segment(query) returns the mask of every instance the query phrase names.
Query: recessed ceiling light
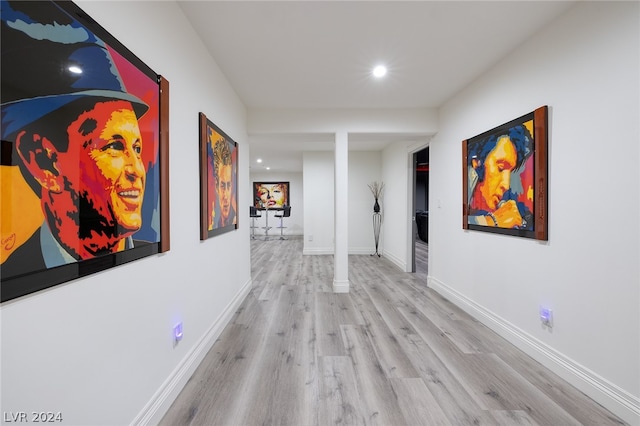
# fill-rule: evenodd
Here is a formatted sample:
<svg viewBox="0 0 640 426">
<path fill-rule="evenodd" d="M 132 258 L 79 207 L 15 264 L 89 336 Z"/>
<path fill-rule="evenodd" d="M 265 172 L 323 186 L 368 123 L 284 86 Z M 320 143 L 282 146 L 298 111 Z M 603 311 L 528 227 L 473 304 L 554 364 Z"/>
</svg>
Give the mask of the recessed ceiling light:
<svg viewBox="0 0 640 426">
<path fill-rule="evenodd" d="M 260 158 L 259 158 L 255 161 L 258 163 L 262 163 L 262 159 Z"/>
<path fill-rule="evenodd" d="M 387 74 L 387 68 L 383 65 L 377 65 L 373 70 L 373 75 L 378 78 L 380 78 Z"/>
<path fill-rule="evenodd" d="M 266 170 L 270 170 L 270 167 L 266 167 Z"/>
</svg>

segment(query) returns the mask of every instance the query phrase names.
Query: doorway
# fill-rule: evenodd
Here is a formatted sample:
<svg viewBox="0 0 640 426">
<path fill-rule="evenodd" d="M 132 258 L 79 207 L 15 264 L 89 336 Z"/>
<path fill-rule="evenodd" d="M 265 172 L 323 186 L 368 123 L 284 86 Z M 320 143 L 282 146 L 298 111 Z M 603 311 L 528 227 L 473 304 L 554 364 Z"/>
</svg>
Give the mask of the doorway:
<svg viewBox="0 0 640 426">
<path fill-rule="evenodd" d="M 413 272 L 420 275 L 424 275 L 425 283 L 428 271 L 429 211 L 429 146 L 413 154 L 414 162 L 414 178 L 413 215 L 414 221 L 413 225 L 414 229 L 413 236 Z"/>
</svg>

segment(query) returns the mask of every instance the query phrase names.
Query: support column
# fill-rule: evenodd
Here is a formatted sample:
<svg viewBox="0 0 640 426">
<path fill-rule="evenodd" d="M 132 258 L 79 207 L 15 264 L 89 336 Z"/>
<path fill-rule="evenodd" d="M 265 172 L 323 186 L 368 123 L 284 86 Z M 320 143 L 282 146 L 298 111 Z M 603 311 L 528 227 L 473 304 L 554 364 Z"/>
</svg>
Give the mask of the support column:
<svg viewBox="0 0 640 426">
<path fill-rule="evenodd" d="M 336 132 L 335 137 L 334 200 L 334 270 L 333 291 L 336 293 L 349 293 L 348 265 L 348 135 L 346 131 L 344 132 Z"/>
</svg>

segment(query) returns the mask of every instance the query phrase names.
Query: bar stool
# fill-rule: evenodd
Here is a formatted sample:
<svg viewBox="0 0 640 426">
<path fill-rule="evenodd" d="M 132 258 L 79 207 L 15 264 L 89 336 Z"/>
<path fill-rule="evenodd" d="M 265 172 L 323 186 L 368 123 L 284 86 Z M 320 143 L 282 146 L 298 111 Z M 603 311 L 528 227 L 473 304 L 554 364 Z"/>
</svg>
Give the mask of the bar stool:
<svg viewBox="0 0 640 426">
<path fill-rule="evenodd" d="M 254 206 L 250 206 L 250 217 L 252 218 L 251 231 L 251 239 L 255 239 L 255 228 L 257 228 L 255 225 L 255 218 L 259 218 L 262 217 Z"/>
<path fill-rule="evenodd" d="M 268 207 L 265 207 L 264 212 L 265 210 L 265 225 L 263 228 L 265 231 L 265 235 L 264 240 L 267 241 L 270 239 L 269 236 L 269 229 L 271 229 L 271 228 L 268 223 L 269 215 L 269 211 Z"/>
<path fill-rule="evenodd" d="M 289 206 L 284 206 L 282 210 L 275 214 L 274 217 L 279 218 L 280 220 L 280 226 L 277 228 L 280 228 L 281 233 L 280 238 L 282 240 L 286 240 L 283 235 L 283 229 L 285 228 L 283 225 L 283 218 L 286 217 L 290 217 L 290 213 L 291 207 Z"/>
</svg>

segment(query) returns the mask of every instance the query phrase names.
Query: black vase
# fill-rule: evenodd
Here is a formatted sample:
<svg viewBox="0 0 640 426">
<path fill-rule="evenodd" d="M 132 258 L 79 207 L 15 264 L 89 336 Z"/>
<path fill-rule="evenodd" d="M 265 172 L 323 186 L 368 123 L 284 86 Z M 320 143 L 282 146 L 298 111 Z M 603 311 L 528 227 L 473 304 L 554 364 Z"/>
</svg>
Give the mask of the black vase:
<svg viewBox="0 0 640 426">
<path fill-rule="evenodd" d="M 373 209 L 374 209 L 374 213 L 379 213 L 380 211 L 380 206 L 376 197 L 375 200 L 375 201 Z"/>
</svg>

